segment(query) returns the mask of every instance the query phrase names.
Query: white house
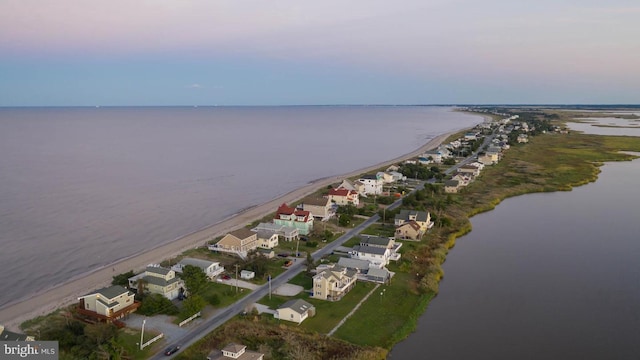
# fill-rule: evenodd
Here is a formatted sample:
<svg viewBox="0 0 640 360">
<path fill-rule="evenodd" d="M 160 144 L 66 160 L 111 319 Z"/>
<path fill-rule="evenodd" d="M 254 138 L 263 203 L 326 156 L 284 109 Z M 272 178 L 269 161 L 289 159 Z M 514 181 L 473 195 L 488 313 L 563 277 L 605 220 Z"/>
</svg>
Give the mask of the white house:
<svg viewBox="0 0 640 360">
<path fill-rule="evenodd" d="M 364 185 L 364 187 L 361 192 L 361 195 L 381 195 L 383 187 L 383 182 L 382 178 L 376 175 L 368 175 L 364 175 L 357 180 Z"/>
<path fill-rule="evenodd" d="M 178 273 L 182 273 L 185 267 L 189 265 L 197 267 L 201 269 L 209 279 L 213 279 L 217 276 L 224 272 L 224 267 L 220 265 L 220 262 L 214 262 L 206 260 L 193 258 L 184 258 L 170 269 Z"/>
</svg>

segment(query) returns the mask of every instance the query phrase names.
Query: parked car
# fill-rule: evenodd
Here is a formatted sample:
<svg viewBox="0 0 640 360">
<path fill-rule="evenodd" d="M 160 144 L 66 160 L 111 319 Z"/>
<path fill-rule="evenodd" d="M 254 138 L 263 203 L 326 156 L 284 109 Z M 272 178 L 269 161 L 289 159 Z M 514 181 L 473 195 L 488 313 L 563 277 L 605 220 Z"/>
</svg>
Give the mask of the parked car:
<svg viewBox="0 0 640 360">
<path fill-rule="evenodd" d="M 175 345 L 170 347 L 165 350 L 164 354 L 168 356 L 173 354 L 177 352 L 180 348 L 180 345 Z"/>
<path fill-rule="evenodd" d="M 284 266 L 287 267 L 291 266 L 293 263 L 293 261 L 289 260 L 285 262 Z"/>
<path fill-rule="evenodd" d="M 221 274 L 221 278 L 224 280 L 229 280 L 232 278 L 227 274 L 223 274 L 222 276 Z"/>
<path fill-rule="evenodd" d="M 284 257 L 283 258 L 290 256 L 289 255 L 288 253 L 280 253 L 276 256 L 280 257 Z"/>
</svg>

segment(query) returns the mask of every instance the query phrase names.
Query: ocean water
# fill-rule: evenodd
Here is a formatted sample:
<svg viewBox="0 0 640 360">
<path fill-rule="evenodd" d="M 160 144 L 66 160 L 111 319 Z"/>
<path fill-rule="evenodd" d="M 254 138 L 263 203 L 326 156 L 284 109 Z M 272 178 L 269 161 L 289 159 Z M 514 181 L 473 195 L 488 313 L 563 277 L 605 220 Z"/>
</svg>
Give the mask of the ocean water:
<svg viewBox="0 0 640 360">
<path fill-rule="evenodd" d="M 449 107 L 310 106 L 306 107 L 197 107 L 83 108 L 0 108 L 0 264 L 4 265 L 0 277 L 4 291 L 0 293 L 0 307 L 50 287 L 57 285 L 118 260 L 174 240 L 186 234 L 218 222 L 248 207 L 265 202 L 319 178 L 345 173 L 408 153 L 439 134 L 471 126 L 482 121 L 481 117 L 452 111 Z"/>
</svg>

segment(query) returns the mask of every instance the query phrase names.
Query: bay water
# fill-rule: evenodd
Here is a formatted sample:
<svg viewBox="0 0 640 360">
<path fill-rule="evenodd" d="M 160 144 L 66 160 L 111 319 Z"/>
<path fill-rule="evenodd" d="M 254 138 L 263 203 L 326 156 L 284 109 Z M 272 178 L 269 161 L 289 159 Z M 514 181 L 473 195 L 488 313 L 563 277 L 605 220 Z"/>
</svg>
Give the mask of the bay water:
<svg viewBox="0 0 640 360">
<path fill-rule="evenodd" d="M 566 192 L 532 194 L 506 199 L 493 210 L 471 218 L 473 231 L 458 240 L 443 266 L 445 275 L 440 285 L 440 292 L 420 319 L 416 331 L 392 350 L 389 359 L 530 359 L 637 359 L 640 354 L 640 224 L 640 193 L 637 180 L 640 175 L 640 159 L 631 162 L 609 163 L 604 165 L 597 181 Z"/>
</svg>

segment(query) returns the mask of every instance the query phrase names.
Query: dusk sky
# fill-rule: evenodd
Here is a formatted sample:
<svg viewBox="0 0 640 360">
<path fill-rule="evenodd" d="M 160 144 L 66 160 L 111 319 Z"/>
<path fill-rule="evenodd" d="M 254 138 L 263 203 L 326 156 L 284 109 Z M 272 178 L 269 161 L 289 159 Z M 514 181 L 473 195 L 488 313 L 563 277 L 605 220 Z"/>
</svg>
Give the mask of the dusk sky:
<svg viewBox="0 0 640 360">
<path fill-rule="evenodd" d="M 0 0 L 0 106 L 192 105 L 415 104 L 490 104 L 501 103 L 556 104 L 640 104 L 640 3 L 636 0 L 547 0 L 525 1 L 501 0 L 331 1 L 102 0 Z"/>
</svg>

